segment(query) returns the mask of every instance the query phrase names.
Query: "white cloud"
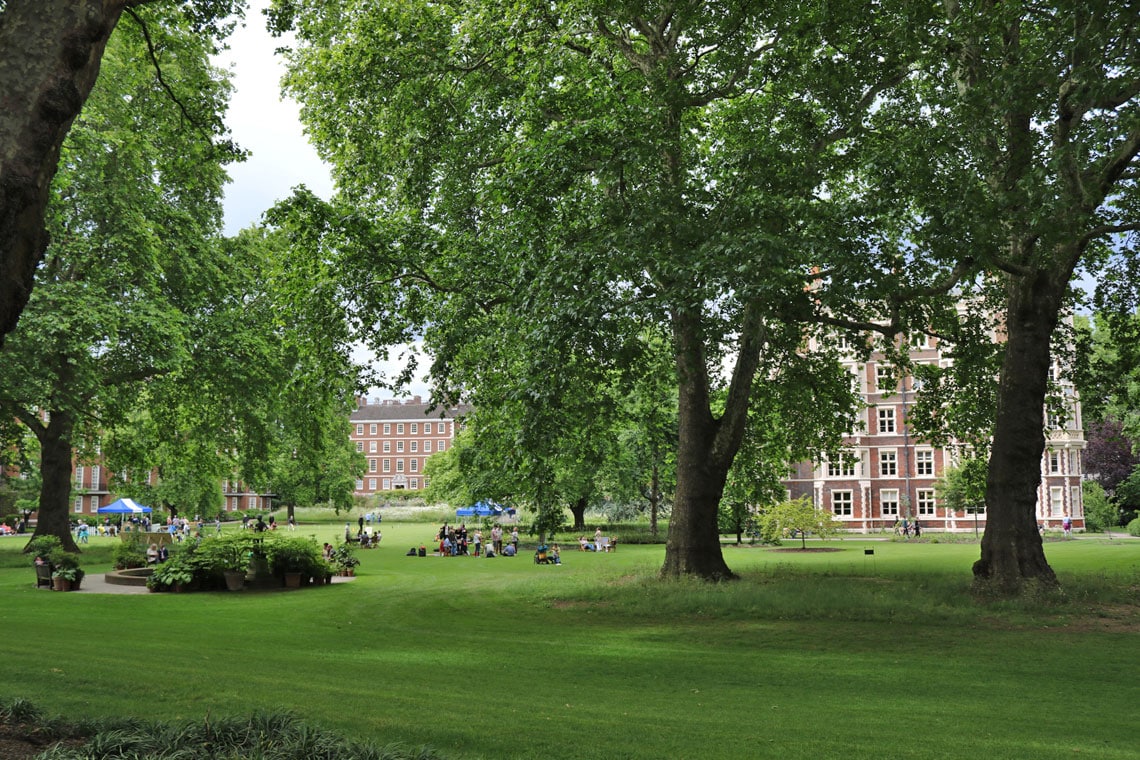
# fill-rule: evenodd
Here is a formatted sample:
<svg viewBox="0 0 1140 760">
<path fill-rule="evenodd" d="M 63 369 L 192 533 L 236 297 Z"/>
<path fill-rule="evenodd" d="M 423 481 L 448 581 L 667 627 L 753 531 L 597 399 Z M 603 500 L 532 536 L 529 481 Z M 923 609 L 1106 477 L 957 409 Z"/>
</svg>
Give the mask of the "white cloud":
<svg viewBox="0 0 1140 760">
<path fill-rule="evenodd" d="M 284 62 L 274 51 L 287 42 L 269 35 L 261 10 L 269 5 L 267 0 L 252 0 L 244 26 L 236 30 L 229 41 L 230 48 L 215 60 L 215 65 L 231 69 L 234 91 L 227 117 L 227 123 L 237 144 L 252 154 L 246 162 L 229 166 L 231 182 L 226 188 L 224 205 L 225 235 L 234 235 L 242 229 L 258 222 L 262 214 L 277 201 L 287 197 L 295 185 L 303 184 L 326 200 L 334 190 L 329 167 L 322 162 L 305 135 L 299 117 L 299 105 L 281 96 L 280 80 L 284 74 Z M 376 370 L 390 377 L 400 370 L 397 362 L 381 362 L 360 346 L 356 354 L 357 361 L 370 362 Z M 408 394 L 428 398 L 431 392 L 422 370 L 420 375 L 407 389 Z M 377 398 L 389 397 L 389 392 L 375 389 L 368 394 Z M 427 362 L 421 357 L 421 367 Z"/>
<path fill-rule="evenodd" d="M 261 10 L 269 4 L 263 0 L 255 0 L 247 12 L 244 26 L 237 29 L 229 41 L 230 48 L 215 60 L 216 65 L 230 68 L 235 89 L 227 118 L 234 140 L 252 154 L 246 162 L 229 167 L 232 180 L 225 190 L 225 234 L 231 235 L 257 222 L 265 210 L 290 194 L 292 187 L 302 183 L 321 197 L 328 198 L 334 189 L 329 167 L 322 162 L 304 134 L 299 118 L 299 105 L 280 95 L 280 80 L 284 73 L 284 63 L 274 51 L 284 43 L 268 34 Z"/>
</svg>

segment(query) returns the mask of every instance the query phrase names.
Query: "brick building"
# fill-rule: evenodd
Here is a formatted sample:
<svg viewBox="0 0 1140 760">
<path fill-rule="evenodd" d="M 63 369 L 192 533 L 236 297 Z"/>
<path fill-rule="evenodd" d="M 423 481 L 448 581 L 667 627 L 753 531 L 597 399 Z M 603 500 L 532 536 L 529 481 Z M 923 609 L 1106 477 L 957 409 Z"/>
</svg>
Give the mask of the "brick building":
<svg viewBox="0 0 1140 760">
<path fill-rule="evenodd" d="M 366 456 L 366 470 L 364 476 L 356 481 L 355 495 L 367 496 L 382 492 L 423 489 L 428 484 L 423 475 L 424 463 L 432 454 L 449 449 L 468 407 L 433 408 L 416 396 L 406 401 L 394 400 L 372 401 L 361 397 L 350 418 L 352 424 L 350 435 L 357 451 Z"/>
<path fill-rule="evenodd" d="M 808 494 L 816 505 L 828 507 L 850 531 L 869 532 L 890 529 L 900 517 L 917 518 L 927 530 L 974 531 L 976 515 L 950 511 L 942 504 L 934 487 L 946 468 L 958 464 L 959 447 L 938 448 L 915 437 L 907 421 L 917 390 L 914 376 L 902 377 L 877 354 L 868 361 L 862 363 L 852 356 L 844 360 L 864 403 L 861 428 L 845 437 L 851 453 L 840 462 L 795 463 L 785 484 L 790 499 Z M 1054 367 L 1054 381 L 1061 387 L 1068 409 L 1064 418 L 1049 415 L 1037 510 L 1038 522 L 1048 528 L 1059 528 L 1064 517 L 1071 516 L 1074 527 L 1083 528 L 1084 518 L 1081 484 L 1084 441 L 1079 400 L 1072 385 L 1060 377 L 1059 367 Z M 947 366 L 951 360 L 932 340 L 923 335 L 910 344 L 912 362 Z M 985 514 L 979 514 L 976 521 L 984 528 Z"/>
</svg>

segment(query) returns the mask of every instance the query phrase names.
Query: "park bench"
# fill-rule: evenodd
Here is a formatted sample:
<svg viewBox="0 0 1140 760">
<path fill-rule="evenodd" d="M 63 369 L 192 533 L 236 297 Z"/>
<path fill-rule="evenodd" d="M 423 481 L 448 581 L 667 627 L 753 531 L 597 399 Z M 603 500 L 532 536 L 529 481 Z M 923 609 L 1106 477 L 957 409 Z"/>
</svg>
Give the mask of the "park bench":
<svg viewBox="0 0 1140 760">
<path fill-rule="evenodd" d="M 51 566 L 47 564 L 34 566 L 36 574 L 36 588 L 46 587 L 50 590 L 53 586 L 52 575 L 52 570 Z"/>
</svg>

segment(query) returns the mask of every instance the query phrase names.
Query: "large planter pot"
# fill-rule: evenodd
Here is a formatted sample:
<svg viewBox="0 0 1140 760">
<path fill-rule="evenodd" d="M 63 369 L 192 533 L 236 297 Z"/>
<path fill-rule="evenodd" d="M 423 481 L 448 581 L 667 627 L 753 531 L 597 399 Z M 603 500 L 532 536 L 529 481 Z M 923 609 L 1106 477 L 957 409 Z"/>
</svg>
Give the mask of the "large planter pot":
<svg viewBox="0 0 1140 760">
<path fill-rule="evenodd" d="M 237 591 L 242 590 L 245 584 L 245 573 L 242 571 L 225 571 L 224 575 L 226 586 L 229 591 Z"/>
<path fill-rule="evenodd" d="M 285 588 L 300 588 L 302 574 L 299 572 L 286 572 L 284 575 Z"/>
<path fill-rule="evenodd" d="M 70 591 L 72 582 L 68 579 L 60 577 L 53 577 L 53 590 L 58 591 Z"/>
</svg>

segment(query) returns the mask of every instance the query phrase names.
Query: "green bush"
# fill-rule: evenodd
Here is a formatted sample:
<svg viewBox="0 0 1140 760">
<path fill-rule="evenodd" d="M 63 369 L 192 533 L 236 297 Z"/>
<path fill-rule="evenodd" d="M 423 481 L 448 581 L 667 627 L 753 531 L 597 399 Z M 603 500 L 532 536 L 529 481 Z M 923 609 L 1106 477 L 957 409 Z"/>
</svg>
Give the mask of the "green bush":
<svg viewBox="0 0 1140 760">
<path fill-rule="evenodd" d="M 267 541 L 265 546 L 271 572 L 278 577 L 288 573 L 299 573 L 307 577 L 323 577 L 327 567 L 320 546 L 312 539 L 296 537 L 277 537 Z"/>
<path fill-rule="evenodd" d="M 33 538 L 29 541 L 24 553 L 34 562 L 35 557 L 41 557 L 45 560 L 49 561 L 52 554 L 61 549 L 62 545 L 58 537 L 51 535 L 46 535 Z"/>
<path fill-rule="evenodd" d="M 112 564 L 117 569 L 137 568 L 146 566 L 146 554 L 140 534 L 131 534 L 130 538 L 116 543 L 112 549 Z"/>
<path fill-rule="evenodd" d="M 1128 533 L 1132 536 L 1136 537 L 1140 537 L 1140 517 L 1134 519 L 1129 523 L 1127 527 Z"/>
<path fill-rule="evenodd" d="M 204 539 L 194 552 L 200 566 L 208 572 L 220 577 L 227 571 L 236 571 L 243 572 L 248 569 L 253 548 L 258 536 L 248 530 L 216 537 Z"/>
</svg>

